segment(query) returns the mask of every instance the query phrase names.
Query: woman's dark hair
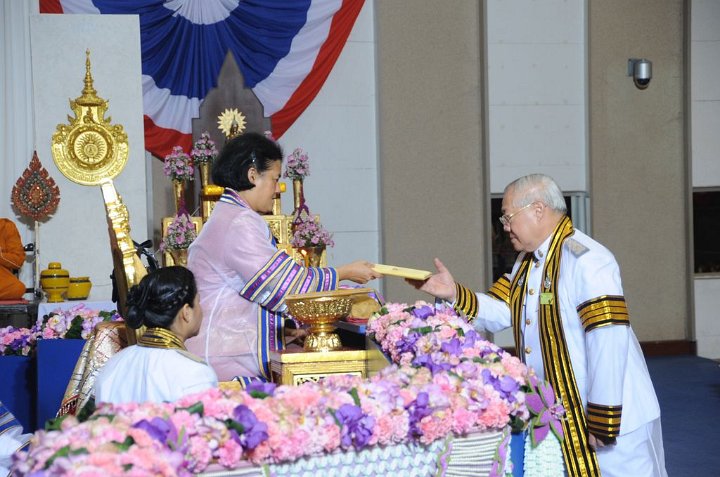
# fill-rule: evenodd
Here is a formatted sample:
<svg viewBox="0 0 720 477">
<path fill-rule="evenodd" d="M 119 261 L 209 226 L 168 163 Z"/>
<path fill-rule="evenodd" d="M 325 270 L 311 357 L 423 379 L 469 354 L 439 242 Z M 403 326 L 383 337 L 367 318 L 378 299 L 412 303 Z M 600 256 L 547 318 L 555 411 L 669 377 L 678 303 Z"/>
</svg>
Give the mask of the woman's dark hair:
<svg viewBox="0 0 720 477">
<path fill-rule="evenodd" d="M 177 314 L 186 303 L 192 307 L 197 293 L 197 289 L 193 273 L 187 268 L 180 266 L 170 266 L 158 269 L 143 277 L 138 285 L 133 286 L 129 291 L 127 301 L 128 309 L 125 321 L 131 328 L 136 329 L 144 325 L 148 327 L 170 328 Z"/>
<path fill-rule="evenodd" d="M 248 179 L 248 171 L 253 166 L 259 174 L 269 169 L 275 161 L 282 161 L 283 153 L 279 145 L 275 142 L 258 133 L 245 133 L 230 140 L 222 149 L 212 167 L 212 181 L 217 185 L 239 191 L 252 189 L 254 185 Z"/>
</svg>

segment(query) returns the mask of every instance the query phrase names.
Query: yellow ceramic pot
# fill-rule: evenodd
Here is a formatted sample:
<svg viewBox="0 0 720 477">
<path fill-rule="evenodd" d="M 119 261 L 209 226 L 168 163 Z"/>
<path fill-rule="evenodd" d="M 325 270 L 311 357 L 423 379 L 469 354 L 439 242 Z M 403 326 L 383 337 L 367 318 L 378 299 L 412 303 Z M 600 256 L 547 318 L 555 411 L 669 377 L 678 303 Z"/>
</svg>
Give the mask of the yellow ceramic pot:
<svg viewBox="0 0 720 477">
<path fill-rule="evenodd" d="M 40 281 L 41 287 L 48 297 L 48 302 L 64 302 L 63 295 L 68 289 L 70 280 L 68 271 L 63 269 L 60 262 L 50 262 L 48 265 L 48 269 L 42 271 L 40 275 Z"/>
<path fill-rule="evenodd" d="M 69 280 L 69 285 L 66 296 L 68 300 L 84 300 L 88 298 L 92 285 L 89 277 L 71 277 Z"/>
</svg>

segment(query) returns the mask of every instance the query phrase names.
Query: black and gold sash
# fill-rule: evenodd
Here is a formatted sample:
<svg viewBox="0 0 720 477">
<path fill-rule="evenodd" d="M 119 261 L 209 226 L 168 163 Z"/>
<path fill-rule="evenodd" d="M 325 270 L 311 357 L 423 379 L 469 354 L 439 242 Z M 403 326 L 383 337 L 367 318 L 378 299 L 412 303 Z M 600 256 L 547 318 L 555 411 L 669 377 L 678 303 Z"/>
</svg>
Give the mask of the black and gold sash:
<svg viewBox="0 0 720 477">
<path fill-rule="evenodd" d="M 543 274 L 544 278 L 542 292 L 552 294 L 553 298 L 540 305 L 539 324 L 540 340 L 545 376 L 561 399 L 566 412 L 566 418 L 563 423 L 565 437 L 563 443 L 563 454 L 567 472 L 571 476 L 600 476 L 600 470 L 595 452 L 588 444 L 588 428 L 580 393 L 578 390 L 564 333 L 559 307 L 558 286 L 562 244 L 574 231 L 571 220 L 566 216 L 560 222 L 553 233 L 546 258 Z M 533 255 L 528 252 L 522 261 L 510 286 L 510 305 L 516 348 L 520 354 L 524 349 L 524 342 L 522 330 L 523 308 L 527 287 L 527 275 L 532 265 Z"/>
<path fill-rule="evenodd" d="M 137 345 L 144 347 L 166 349 L 177 349 L 186 350 L 184 343 L 175 333 L 167 329 L 154 327 L 155 328 L 148 328 L 138 340 Z"/>
</svg>

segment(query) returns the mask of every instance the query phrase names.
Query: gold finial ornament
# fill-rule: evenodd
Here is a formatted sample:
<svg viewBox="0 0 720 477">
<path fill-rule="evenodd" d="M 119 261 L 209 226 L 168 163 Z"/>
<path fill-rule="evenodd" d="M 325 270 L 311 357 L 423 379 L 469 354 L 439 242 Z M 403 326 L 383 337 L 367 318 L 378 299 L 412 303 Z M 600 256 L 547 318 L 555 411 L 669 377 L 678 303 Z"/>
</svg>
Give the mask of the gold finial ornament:
<svg viewBox="0 0 720 477">
<path fill-rule="evenodd" d="M 246 129 L 246 118 L 240 111 L 235 108 L 231 109 L 225 109 L 218 117 L 218 128 L 221 130 L 228 140 L 231 139 L 240 134 Z"/>
<path fill-rule="evenodd" d="M 98 185 L 102 179 L 114 178 L 124 169 L 128 158 L 128 139 L 122 125 L 111 125 L 112 117 L 104 118 L 109 102 L 98 96 L 94 86 L 91 72 L 90 51 L 86 49 L 86 70 L 82 95 L 74 100 L 70 100 L 70 106 L 75 114 L 75 119 L 68 115 L 68 124 L 59 124 L 52 138 L 52 155 L 57 167 L 68 179 L 83 185 Z"/>
</svg>

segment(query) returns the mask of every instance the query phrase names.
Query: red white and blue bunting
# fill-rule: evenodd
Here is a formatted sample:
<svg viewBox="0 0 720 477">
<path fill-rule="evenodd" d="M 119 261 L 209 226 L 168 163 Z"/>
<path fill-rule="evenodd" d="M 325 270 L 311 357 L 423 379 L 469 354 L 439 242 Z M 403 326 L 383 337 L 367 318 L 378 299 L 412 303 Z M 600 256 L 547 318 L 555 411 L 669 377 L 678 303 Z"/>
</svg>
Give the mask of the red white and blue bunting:
<svg viewBox="0 0 720 477">
<path fill-rule="evenodd" d="M 232 52 L 245 81 L 245 86 L 251 88 L 263 106 L 266 117 L 270 117 L 273 136 L 278 138 L 293 124 L 319 92 L 343 48 L 365 0 L 58 0 L 40 0 L 40 13 L 93 14 L 138 14 L 140 23 L 145 135 L 145 148 L 156 156 L 163 157 L 171 152 L 173 146 L 180 145 L 188 151 L 192 143 L 192 119 L 198 117 L 201 103 L 212 88 L 216 87 L 219 73 L 228 51 Z"/>
</svg>

